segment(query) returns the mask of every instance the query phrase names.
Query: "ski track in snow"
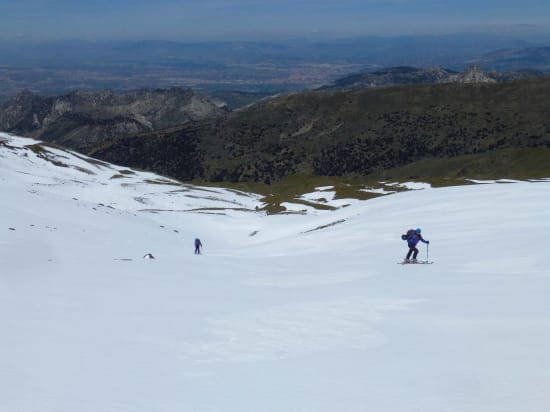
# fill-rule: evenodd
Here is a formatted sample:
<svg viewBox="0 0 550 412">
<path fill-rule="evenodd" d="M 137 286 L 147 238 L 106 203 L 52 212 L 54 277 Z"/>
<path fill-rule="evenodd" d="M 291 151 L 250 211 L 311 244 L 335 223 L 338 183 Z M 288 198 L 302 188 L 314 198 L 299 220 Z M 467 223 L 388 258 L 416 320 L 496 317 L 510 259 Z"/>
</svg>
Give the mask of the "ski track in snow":
<svg viewBox="0 0 550 412">
<path fill-rule="evenodd" d="M 31 140 L 0 133 L 0 257 L 2 268 L 0 275 L 0 411 L 36 412 L 247 411 L 350 411 L 495 412 L 546 411 L 550 403 L 550 300 L 550 274 L 546 263 L 550 242 L 550 178 L 529 182 L 487 182 L 483 184 L 435 189 L 419 183 L 398 184 L 414 189 L 362 202 L 350 199 L 331 200 L 330 192 L 306 194 L 304 199 L 324 198 L 330 206 L 350 205 L 330 212 L 292 203 L 288 205 L 302 213 L 268 216 L 254 210 L 262 206 L 260 196 L 223 189 L 182 185 L 164 177 L 99 162 L 59 149 L 30 150 Z M 420 225 L 431 245 L 420 244 L 420 258 L 436 261 L 433 265 L 395 265 L 408 251 L 399 234 Z M 202 256 L 193 255 L 193 238 L 200 237 L 204 245 Z M 142 259 L 149 252 L 155 259 Z"/>
</svg>

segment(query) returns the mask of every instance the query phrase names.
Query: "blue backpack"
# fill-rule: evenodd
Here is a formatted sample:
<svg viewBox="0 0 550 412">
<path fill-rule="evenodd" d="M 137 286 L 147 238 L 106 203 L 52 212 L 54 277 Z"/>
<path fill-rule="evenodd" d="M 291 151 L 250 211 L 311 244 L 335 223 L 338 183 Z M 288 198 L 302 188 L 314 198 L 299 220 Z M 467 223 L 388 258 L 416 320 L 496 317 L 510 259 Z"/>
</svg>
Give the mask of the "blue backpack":
<svg viewBox="0 0 550 412">
<path fill-rule="evenodd" d="M 416 242 L 414 242 L 414 241 L 416 237 L 416 231 L 413 229 L 409 229 L 406 234 L 404 234 L 401 236 L 402 240 L 406 240 L 409 246 L 414 246 Z"/>
</svg>

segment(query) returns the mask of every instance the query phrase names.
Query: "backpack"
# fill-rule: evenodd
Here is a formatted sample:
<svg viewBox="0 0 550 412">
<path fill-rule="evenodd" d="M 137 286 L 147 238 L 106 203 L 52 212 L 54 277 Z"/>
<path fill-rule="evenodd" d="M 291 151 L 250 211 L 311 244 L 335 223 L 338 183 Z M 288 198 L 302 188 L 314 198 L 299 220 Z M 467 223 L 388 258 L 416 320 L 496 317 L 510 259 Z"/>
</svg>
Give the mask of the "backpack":
<svg viewBox="0 0 550 412">
<path fill-rule="evenodd" d="M 402 240 L 407 240 L 411 238 L 416 234 L 415 230 L 413 229 L 409 229 L 406 233 L 401 236 Z"/>
</svg>

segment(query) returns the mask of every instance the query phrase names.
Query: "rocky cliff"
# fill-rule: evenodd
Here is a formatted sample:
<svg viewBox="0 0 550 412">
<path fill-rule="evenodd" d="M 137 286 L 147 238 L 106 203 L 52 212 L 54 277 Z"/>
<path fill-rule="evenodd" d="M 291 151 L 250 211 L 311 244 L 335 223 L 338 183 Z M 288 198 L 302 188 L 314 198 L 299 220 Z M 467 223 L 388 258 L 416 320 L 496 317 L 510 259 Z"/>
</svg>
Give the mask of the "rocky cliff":
<svg viewBox="0 0 550 412">
<path fill-rule="evenodd" d="M 142 90 L 121 94 L 105 91 L 94 93 L 74 92 L 66 95 L 49 97 L 41 96 L 25 91 L 15 96 L 0 107 L 0 130 L 62 144 L 83 152 L 107 139 L 162 129 L 186 123 L 190 121 L 217 117 L 224 111 L 206 97 L 189 89 L 171 88 L 173 89 Z"/>
</svg>

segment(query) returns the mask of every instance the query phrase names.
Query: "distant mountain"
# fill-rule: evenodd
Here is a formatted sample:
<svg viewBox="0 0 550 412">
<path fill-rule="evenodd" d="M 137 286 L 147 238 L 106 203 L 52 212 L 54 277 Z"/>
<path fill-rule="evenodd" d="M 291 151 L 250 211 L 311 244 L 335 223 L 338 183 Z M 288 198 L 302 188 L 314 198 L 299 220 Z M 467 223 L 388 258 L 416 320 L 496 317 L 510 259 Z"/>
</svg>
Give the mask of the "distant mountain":
<svg viewBox="0 0 550 412">
<path fill-rule="evenodd" d="M 548 37 L 515 35 L 506 30 L 504 35 L 489 33 L 474 33 L 447 35 L 371 36 L 343 39 L 331 39 L 314 36 L 308 39 L 234 41 L 187 43 L 157 40 L 131 41 L 62 41 L 38 43 L 22 41 L 0 41 L 0 102 L 4 102 L 12 95 L 26 89 L 45 95 L 61 95 L 75 90 L 96 91 L 107 89 L 123 92 L 144 88 L 188 87 L 205 92 L 234 91 L 258 93 L 277 93 L 318 88 L 335 79 L 363 70 L 378 70 L 385 67 L 409 66 L 418 67 L 442 67 L 460 71 L 472 64 L 479 64 L 486 70 L 510 71 L 528 67 L 544 71 L 549 70 L 548 58 L 533 66 L 538 60 L 531 53 L 512 59 L 509 67 L 504 59 L 495 56 L 498 64 L 492 65 L 489 53 L 495 50 L 522 50 L 550 42 Z"/>
<path fill-rule="evenodd" d="M 494 79 L 498 82 L 506 82 L 513 81 L 530 79 L 548 76 L 548 75 L 541 71 L 533 69 L 519 69 L 514 71 L 506 72 L 491 71 L 487 73 L 490 77 Z"/>
<path fill-rule="evenodd" d="M 547 103 L 550 95 L 550 77 L 537 79 L 502 83 L 448 83 L 425 85 L 412 85 L 342 92 L 325 91 L 291 94 L 259 103 L 210 121 L 190 123 L 179 128 L 116 139 L 97 148 L 92 155 L 110 162 L 150 170 L 183 180 L 199 179 L 212 181 L 253 182 L 272 183 L 292 175 L 365 175 L 427 159 L 443 159 L 465 155 L 482 155 L 503 149 L 550 148 L 550 107 Z M 490 170 L 492 162 L 486 162 L 483 167 Z"/>
<path fill-rule="evenodd" d="M 276 92 L 251 92 L 228 90 L 227 91 L 221 90 L 219 91 L 205 93 L 212 101 L 220 107 L 225 107 L 229 110 L 235 110 L 257 102 L 263 99 L 268 98 L 277 94 Z"/>
<path fill-rule="evenodd" d="M 324 90 L 350 90 L 372 88 L 385 87 L 408 84 L 425 84 L 438 83 L 452 75 L 456 74 L 457 72 L 438 67 L 425 69 L 405 66 L 394 67 L 367 73 L 359 73 L 350 75 L 337 80 L 333 84 L 320 88 Z"/>
<path fill-rule="evenodd" d="M 497 49 L 531 47 L 536 43 L 529 37 L 504 35 L 464 33 L 449 35 L 372 36 L 332 39 L 322 37 L 271 41 L 261 40 L 194 42 L 178 42 L 162 40 L 122 41 L 62 41 L 38 43 L 0 41 L 0 52 L 2 64 L 20 68 L 37 67 L 55 67 L 64 69 L 87 68 L 125 68 L 129 63 L 133 67 L 144 67 L 154 66 L 186 68 L 199 65 L 209 67 L 216 65 L 221 69 L 226 65 L 233 67 L 237 65 L 280 64 L 285 65 L 300 64 L 375 64 L 379 66 L 399 66 L 410 65 L 421 66 L 438 65 L 447 66 L 464 65 L 464 61 Z"/>
<path fill-rule="evenodd" d="M 550 72 L 550 47 L 531 47 L 527 48 L 512 48 L 500 49 L 484 54 L 479 58 L 475 60 L 476 63 L 492 70 L 518 70 L 526 68 L 530 68 L 545 72 Z"/>
<path fill-rule="evenodd" d="M 92 146 L 96 146 L 106 139 L 166 128 L 192 121 L 219 116 L 224 111 L 206 97 L 189 89 L 172 88 L 172 89 L 143 90 L 120 94 L 109 91 L 94 93 L 74 92 L 63 96 L 47 97 L 37 95 L 27 91 L 22 92 L 0 106 L 0 130 L 26 136 L 34 137 L 64 145 L 85 152 Z"/>
<path fill-rule="evenodd" d="M 439 67 L 427 68 L 419 68 L 406 66 L 389 68 L 372 72 L 363 73 L 359 73 L 344 77 L 335 81 L 331 84 L 320 88 L 320 90 L 354 90 L 395 86 L 409 84 L 465 83 L 492 83 L 540 77 L 544 75 L 542 72 L 534 70 L 521 70 L 513 72 L 502 73 L 496 71 L 484 72 L 477 64 L 469 67 L 460 73 L 452 70 Z"/>
</svg>

